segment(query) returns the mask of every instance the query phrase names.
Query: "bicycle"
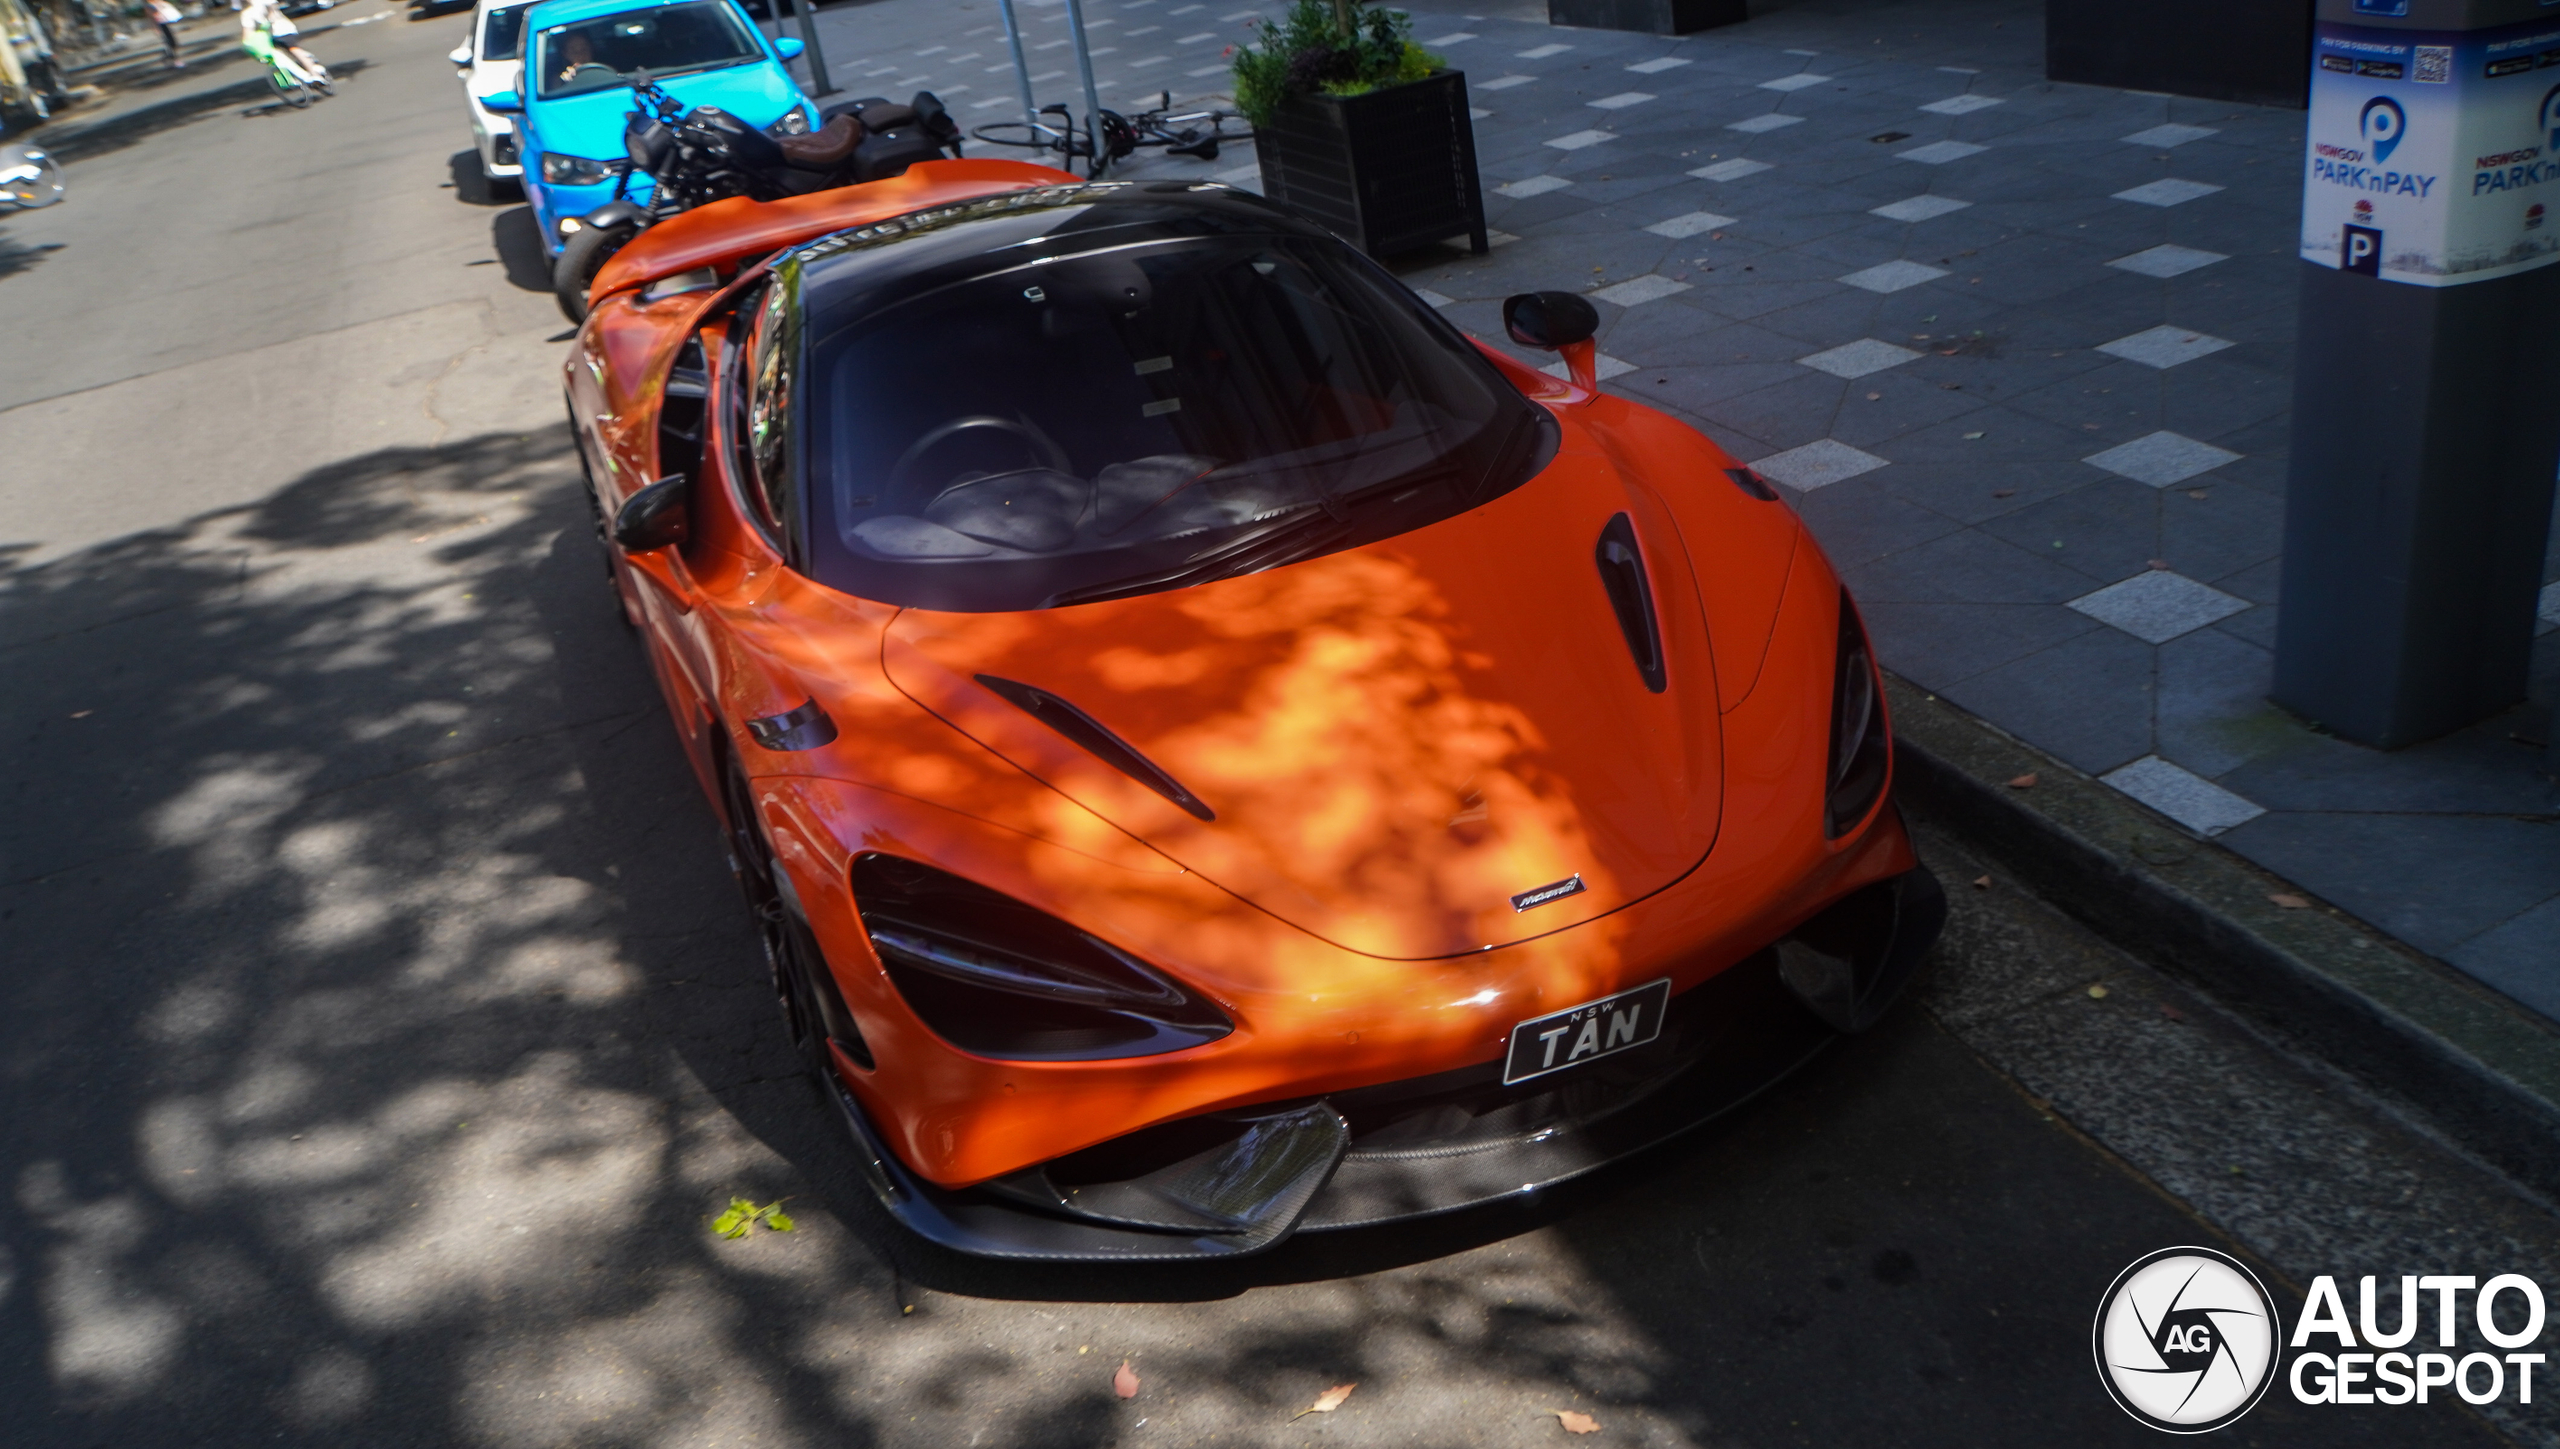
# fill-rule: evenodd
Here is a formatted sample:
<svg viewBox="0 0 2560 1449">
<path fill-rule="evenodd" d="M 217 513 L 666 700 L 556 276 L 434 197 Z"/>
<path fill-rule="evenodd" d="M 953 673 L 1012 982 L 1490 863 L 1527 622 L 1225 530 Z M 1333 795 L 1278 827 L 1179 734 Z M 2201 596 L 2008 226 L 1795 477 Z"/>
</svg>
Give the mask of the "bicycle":
<svg viewBox="0 0 2560 1449">
<path fill-rule="evenodd" d="M 332 95 L 334 89 L 324 73 L 316 77 L 309 74 L 268 37 L 262 34 L 253 33 L 244 39 L 242 47 L 266 67 L 268 80 L 283 103 L 297 110 L 307 108 L 314 100 Z"/>
<path fill-rule="evenodd" d="M 1160 148 L 1167 154 L 1215 160 L 1222 141 L 1244 139 L 1244 134 L 1225 131 L 1226 121 L 1242 119 L 1234 110 L 1214 108 L 1177 112 L 1171 108 L 1169 92 L 1162 92 L 1157 107 L 1128 117 L 1107 109 L 1100 112 L 1101 155 L 1096 157 L 1091 128 L 1079 128 L 1066 104 L 1041 106 L 1038 117 L 1058 116 L 1056 126 L 1037 118 L 1028 121 L 988 123 L 972 129 L 973 138 L 988 143 L 1057 153 L 1071 167 L 1076 158 L 1088 158 L 1087 176 L 1097 176 L 1113 162 L 1124 159 L 1143 148 Z"/>
</svg>

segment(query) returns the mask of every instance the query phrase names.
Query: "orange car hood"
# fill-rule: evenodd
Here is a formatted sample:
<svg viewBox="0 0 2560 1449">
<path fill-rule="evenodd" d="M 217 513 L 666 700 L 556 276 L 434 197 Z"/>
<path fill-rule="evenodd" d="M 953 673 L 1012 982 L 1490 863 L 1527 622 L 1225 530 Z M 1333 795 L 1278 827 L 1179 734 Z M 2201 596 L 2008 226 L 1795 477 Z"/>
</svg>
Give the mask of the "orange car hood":
<svg viewBox="0 0 2560 1449">
<path fill-rule="evenodd" d="M 1620 474 L 1569 427 L 1567 449 L 1531 483 L 1462 516 L 1362 548 L 1191 589 L 1037 612 L 982 614 L 904 610 L 884 637 L 884 665 L 895 686 L 953 727 L 1229 892 L 1335 945 L 1381 957 L 1412 959 L 1462 954 L 1585 922 L 1663 887 L 1693 868 L 1715 842 L 1720 804 L 1719 714 L 1705 624 L 1685 553 L 1658 497 Z M 1665 638 L 1669 688 L 1651 693 L 1635 665 L 1594 561 L 1600 531 L 1621 511 L 1633 517 Z M 980 674 L 1033 685 L 1073 704 L 1135 748 L 1215 812 L 1203 822 L 979 684 Z M 1584 890 L 1518 911 L 1510 898 L 1579 876 Z"/>
</svg>

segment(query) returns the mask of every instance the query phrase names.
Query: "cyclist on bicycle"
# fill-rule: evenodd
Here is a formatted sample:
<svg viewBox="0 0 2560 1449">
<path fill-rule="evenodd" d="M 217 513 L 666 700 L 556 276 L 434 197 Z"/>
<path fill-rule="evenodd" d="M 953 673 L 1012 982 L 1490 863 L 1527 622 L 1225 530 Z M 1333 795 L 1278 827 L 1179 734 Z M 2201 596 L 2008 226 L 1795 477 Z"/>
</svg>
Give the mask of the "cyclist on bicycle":
<svg viewBox="0 0 2560 1449">
<path fill-rule="evenodd" d="M 250 54 L 303 84 L 325 88 L 331 80 L 325 67 L 298 43 L 298 28 L 282 11 L 281 0 L 247 0 L 240 12 L 243 35 L 242 47 Z"/>
</svg>

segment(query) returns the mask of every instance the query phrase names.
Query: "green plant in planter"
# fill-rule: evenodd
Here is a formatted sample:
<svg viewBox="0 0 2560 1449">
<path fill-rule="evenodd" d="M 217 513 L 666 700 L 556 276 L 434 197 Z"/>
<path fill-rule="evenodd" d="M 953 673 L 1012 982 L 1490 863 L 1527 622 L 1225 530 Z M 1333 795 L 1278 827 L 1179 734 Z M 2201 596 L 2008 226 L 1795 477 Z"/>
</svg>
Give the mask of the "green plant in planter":
<svg viewBox="0 0 2560 1449">
<path fill-rule="evenodd" d="M 1268 126 L 1286 97 L 1304 94 L 1353 95 L 1427 77 L 1442 68 L 1444 60 L 1412 41 L 1410 16 L 1403 12 L 1341 0 L 1298 0 L 1280 21 L 1262 21 L 1257 39 L 1239 49 L 1233 61 L 1236 107 L 1254 127 Z"/>
</svg>

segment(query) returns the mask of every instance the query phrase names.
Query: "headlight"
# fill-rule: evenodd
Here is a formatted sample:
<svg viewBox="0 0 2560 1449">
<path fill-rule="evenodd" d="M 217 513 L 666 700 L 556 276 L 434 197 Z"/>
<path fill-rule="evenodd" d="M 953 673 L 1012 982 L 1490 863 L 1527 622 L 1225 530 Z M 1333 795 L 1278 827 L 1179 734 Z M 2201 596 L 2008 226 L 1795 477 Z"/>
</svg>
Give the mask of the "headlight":
<svg viewBox="0 0 2560 1449">
<path fill-rule="evenodd" d="M 1826 807 L 1826 834 L 1835 839 L 1865 819 L 1885 785 L 1890 748 L 1876 670 L 1864 631 L 1848 594 L 1842 590 L 1829 741 Z"/>
<path fill-rule="evenodd" d="M 596 185 L 628 170 L 628 161 L 603 161 L 554 153 L 545 153 L 541 160 L 541 173 L 545 182 L 558 185 Z"/>
<path fill-rule="evenodd" d="M 963 1051 L 1005 1060 L 1064 1061 L 1137 1057 L 1181 1050 L 1221 1038 L 1234 1029 L 1224 1014 L 1163 974 L 1104 941 L 1001 893 L 903 858 L 865 852 L 852 865 L 851 884 L 864 929 L 894 986 L 929 1029 Z"/>
<path fill-rule="evenodd" d="M 802 135 L 810 131 L 805 113 L 795 107 L 784 114 L 771 130 L 772 135 Z"/>
</svg>

